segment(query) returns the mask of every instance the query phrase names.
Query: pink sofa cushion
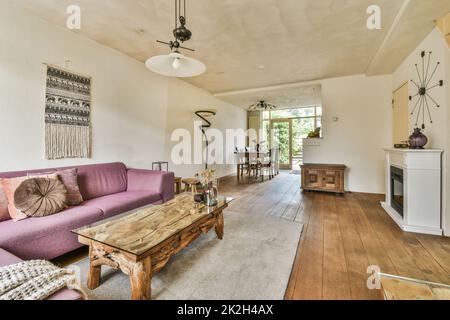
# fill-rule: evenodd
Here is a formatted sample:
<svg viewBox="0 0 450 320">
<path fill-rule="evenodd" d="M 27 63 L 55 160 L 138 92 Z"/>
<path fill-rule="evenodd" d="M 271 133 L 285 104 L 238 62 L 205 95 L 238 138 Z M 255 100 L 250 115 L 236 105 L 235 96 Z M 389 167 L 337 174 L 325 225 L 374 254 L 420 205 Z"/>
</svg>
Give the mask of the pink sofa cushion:
<svg viewBox="0 0 450 320">
<path fill-rule="evenodd" d="M 112 163 L 110 164 L 106 164 L 83 166 L 78 167 L 78 182 L 80 190 L 84 200 L 88 200 L 112 194 L 123 192 L 127 190 L 127 167 L 122 163 Z"/>
<path fill-rule="evenodd" d="M 52 171 L 76 168 L 78 169 L 78 183 L 83 200 L 87 200 L 102 196 L 127 191 L 127 167 L 122 163 L 107 163 L 105 164 L 99 164 L 78 166 L 74 166 L 58 168 L 49 168 L 43 169 L 0 173 L 0 178 L 11 178 L 25 176 L 33 173 L 52 172 Z"/>
<path fill-rule="evenodd" d="M 48 300 L 78 300 L 82 299 L 81 295 L 75 291 L 66 288 L 66 289 L 61 290 L 48 298 Z M 22 262 L 22 260 L 21 259 L 6 251 L 0 248 L 0 267 L 9 266 L 9 265 L 16 264 Z"/>
<path fill-rule="evenodd" d="M 14 200 L 14 196 L 17 189 L 24 181 L 28 179 L 28 177 L 25 176 L 21 177 L 0 179 L 0 185 L 2 186 L 4 194 L 6 195 L 8 206 L 8 211 L 11 219 L 15 221 L 26 219 L 27 215 L 19 210 L 15 205 Z"/>
<path fill-rule="evenodd" d="M 56 175 L 59 179 L 64 185 L 67 191 L 67 206 L 75 206 L 81 204 L 83 201 L 83 199 L 79 189 L 78 182 L 78 168 L 72 168 L 70 169 L 56 170 L 46 173 L 38 174 L 40 173 L 28 173 L 28 177 L 42 177 L 42 175 Z"/>
<path fill-rule="evenodd" d="M 174 198 L 174 183 L 175 177 L 173 172 L 155 171 L 146 170 L 138 169 L 128 169 L 128 191 L 141 191 L 146 190 L 159 193 L 164 203 Z"/>
<path fill-rule="evenodd" d="M 58 214 L 40 218 L 30 218 L 22 221 L 14 222 L 11 220 L 0 223 L 0 247 L 15 252 L 15 251 L 11 249 L 36 240 L 36 239 L 44 237 L 50 237 L 55 233 L 59 231 L 64 231 L 69 233 L 74 229 L 96 222 L 104 218 L 103 213 L 100 209 L 93 207 L 79 206 L 77 207 L 73 207 Z"/>
<path fill-rule="evenodd" d="M 79 189 L 78 182 L 78 168 L 71 168 L 73 169 L 59 170 L 56 172 L 58 176 L 66 188 L 67 190 L 67 204 L 70 206 L 75 206 L 80 204 L 84 201 Z"/>
<path fill-rule="evenodd" d="M 132 192 L 124 192 L 115 194 L 93 199 L 86 201 L 82 204 L 83 206 L 94 207 L 99 209 L 103 211 L 106 217 L 109 217 L 129 211 L 157 202 L 161 200 L 161 195 L 158 193 L 150 191 L 136 191 Z"/>
<path fill-rule="evenodd" d="M 0 248 L 0 267 L 8 266 L 9 265 L 19 263 L 23 260 L 6 251 Z"/>
<path fill-rule="evenodd" d="M 8 209 L 8 202 L 2 186 L 0 185 L 0 222 L 5 221 L 10 219 L 10 217 Z"/>
</svg>

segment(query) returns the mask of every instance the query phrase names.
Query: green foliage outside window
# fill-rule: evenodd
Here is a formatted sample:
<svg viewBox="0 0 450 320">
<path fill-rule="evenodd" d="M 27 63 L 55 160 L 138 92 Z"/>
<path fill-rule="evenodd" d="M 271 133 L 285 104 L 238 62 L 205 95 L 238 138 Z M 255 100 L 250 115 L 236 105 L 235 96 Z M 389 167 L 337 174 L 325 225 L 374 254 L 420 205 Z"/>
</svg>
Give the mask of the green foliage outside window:
<svg viewBox="0 0 450 320">
<path fill-rule="evenodd" d="M 322 108 L 320 107 L 306 107 L 308 108 L 286 109 L 263 112 L 263 136 L 261 140 L 265 141 L 267 146 L 270 146 L 271 141 L 270 136 L 270 120 L 285 119 L 292 119 L 292 154 L 294 158 L 301 159 L 303 152 L 303 139 L 307 137 L 310 132 L 321 126 Z M 273 124 L 275 137 L 280 149 L 280 160 L 281 164 L 289 164 L 290 161 L 289 156 L 289 122 L 278 122 L 274 121 Z"/>
</svg>

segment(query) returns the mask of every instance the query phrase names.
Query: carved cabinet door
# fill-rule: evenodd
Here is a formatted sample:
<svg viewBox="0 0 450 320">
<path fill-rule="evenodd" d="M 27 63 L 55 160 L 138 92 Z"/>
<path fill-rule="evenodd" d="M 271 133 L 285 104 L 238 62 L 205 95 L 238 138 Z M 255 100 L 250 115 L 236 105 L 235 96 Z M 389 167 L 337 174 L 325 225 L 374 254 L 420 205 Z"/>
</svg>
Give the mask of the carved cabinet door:
<svg viewBox="0 0 450 320">
<path fill-rule="evenodd" d="M 306 176 L 304 182 L 305 180 L 305 187 L 310 188 L 318 188 L 322 187 L 322 177 L 321 170 L 309 169 L 307 170 L 306 171 Z"/>
<path fill-rule="evenodd" d="M 330 190 L 339 190 L 340 176 L 340 172 L 338 171 L 328 170 L 324 170 L 322 176 L 322 188 L 324 188 Z"/>
</svg>

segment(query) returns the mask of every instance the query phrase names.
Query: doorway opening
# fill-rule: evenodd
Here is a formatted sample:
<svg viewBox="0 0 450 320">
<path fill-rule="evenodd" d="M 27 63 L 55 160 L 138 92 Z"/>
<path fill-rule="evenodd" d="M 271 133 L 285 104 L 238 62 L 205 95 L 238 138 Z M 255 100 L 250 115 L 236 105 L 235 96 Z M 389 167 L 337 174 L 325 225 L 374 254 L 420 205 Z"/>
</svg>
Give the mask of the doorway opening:
<svg viewBox="0 0 450 320">
<path fill-rule="evenodd" d="M 322 106 L 311 106 L 305 107 L 289 109 L 284 109 L 262 112 L 262 121 L 263 135 L 262 140 L 266 141 L 271 148 L 278 147 L 280 151 L 280 169 L 299 171 L 300 167 L 303 163 L 303 139 L 307 138 L 309 133 L 315 130 L 322 127 Z"/>
</svg>

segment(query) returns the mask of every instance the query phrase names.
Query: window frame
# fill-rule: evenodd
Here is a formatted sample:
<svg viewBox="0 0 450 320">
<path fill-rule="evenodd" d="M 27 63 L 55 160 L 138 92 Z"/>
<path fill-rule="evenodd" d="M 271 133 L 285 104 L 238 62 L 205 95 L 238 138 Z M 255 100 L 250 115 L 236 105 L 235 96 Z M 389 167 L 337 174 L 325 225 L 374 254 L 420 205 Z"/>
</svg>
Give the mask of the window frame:
<svg viewBox="0 0 450 320">
<path fill-rule="evenodd" d="M 268 122 L 268 128 L 270 128 L 270 122 L 273 120 L 287 120 L 308 119 L 314 119 L 314 130 L 315 130 L 319 127 L 318 124 L 318 120 L 320 120 L 322 126 L 323 124 L 323 109 L 320 111 L 322 111 L 320 115 L 318 115 L 318 108 L 322 108 L 321 104 L 316 106 L 311 106 L 294 108 L 284 109 L 280 109 L 283 110 L 291 110 L 307 108 L 314 108 L 314 115 L 312 116 L 303 116 L 293 117 L 277 118 L 273 118 L 272 115 L 273 110 L 266 111 L 262 111 L 263 113 L 261 117 L 261 128 L 264 128 L 264 122 Z M 269 117 L 266 119 L 264 118 L 264 112 L 269 112 Z M 322 131 L 321 129 L 321 139 L 322 137 L 323 129 Z"/>
</svg>

